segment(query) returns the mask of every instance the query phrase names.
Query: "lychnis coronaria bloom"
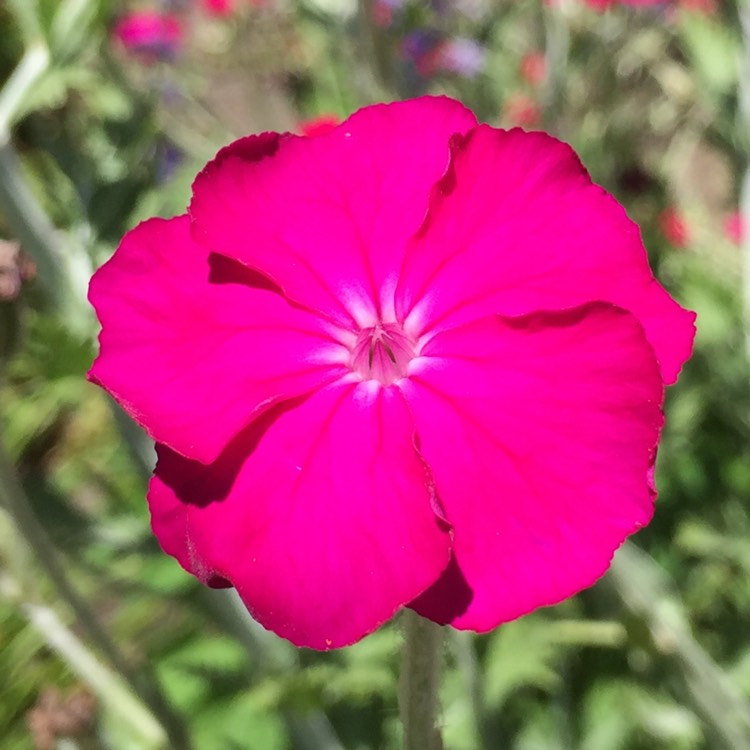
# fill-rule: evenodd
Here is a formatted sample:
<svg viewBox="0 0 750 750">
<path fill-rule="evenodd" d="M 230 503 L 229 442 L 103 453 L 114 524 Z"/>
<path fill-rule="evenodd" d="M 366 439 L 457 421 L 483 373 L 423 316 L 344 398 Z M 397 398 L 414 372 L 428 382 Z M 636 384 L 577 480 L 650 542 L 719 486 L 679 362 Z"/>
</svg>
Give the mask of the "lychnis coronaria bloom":
<svg viewBox="0 0 750 750">
<path fill-rule="evenodd" d="M 674 382 L 692 347 L 694 316 L 677 305 L 652 276 L 638 230 L 615 200 L 592 181 L 571 148 L 547 135 L 478 125 L 473 114 L 451 98 L 425 98 L 362 109 L 330 132 L 312 137 L 270 133 L 244 138 L 223 149 L 197 177 L 187 214 L 169 220 L 151 219 L 133 230 L 92 281 L 90 295 L 102 324 L 101 351 L 90 373 L 157 442 L 158 463 L 148 494 L 154 530 L 164 550 L 210 587 L 234 586 L 256 620 L 296 644 L 322 649 L 353 643 L 407 605 L 435 622 L 481 631 L 572 595 L 601 577 L 618 545 L 651 518 L 654 501 L 653 467 L 662 420 L 663 386 Z"/>
</svg>

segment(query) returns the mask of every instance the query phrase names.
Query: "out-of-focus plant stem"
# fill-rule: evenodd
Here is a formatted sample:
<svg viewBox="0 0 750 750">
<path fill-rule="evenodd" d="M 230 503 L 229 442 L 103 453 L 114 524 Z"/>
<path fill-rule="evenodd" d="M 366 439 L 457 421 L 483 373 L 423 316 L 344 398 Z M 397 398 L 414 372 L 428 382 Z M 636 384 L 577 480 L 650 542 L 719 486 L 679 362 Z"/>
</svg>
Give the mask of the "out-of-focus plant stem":
<svg viewBox="0 0 750 750">
<path fill-rule="evenodd" d="M 13 15 L 24 39 L 27 46 L 43 39 L 41 27 L 39 20 L 39 0 L 7 0 L 7 4 Z"/>
<path fill-rule="evenodd" d="M 17 155 L 11 142 L 0 143 L 0 210 L 15 236 L 33 259 L 37 267 L 38 279 L 49 307 L 57 312 L 73 332 L 89 335 L 93 328 L 92 316 L 85 303 L 86 287 L 91 270 L 83 252 L 64 253 L 58 232 L 49 221 L 27 184 Z"/>
<path fill-rule="evenodd" d="M 439 707 L 439 690 L 442 656 L 443 633 L 441 627 L 406 608 L 401 618 L 404 630 L 404 639 L 399 690 L 400 711 L 404 735 L 404 750 L 442 750 L 442 739 L 437 723 Z"/>
<path fill-rule="evenodd" d="M 745 343 L 748 359 L 750 359 L 750 0 L 740 1 L 738 9 L 743 40 L 739 74 L 737 122 L 740 146 L 744 154 L 744 173 L 742 178 L 740 194 L 741 245 L 743 269 L 742 284 Z"/>
<path fill-rule="evenodd" d="M 667 575 L 649 555 L 630 543 L 625 543 L 613 560 L 609 577 L 627 610 L 646 626 L 654 651 L 672 664 L 682 684 L 686 699 L 727 750 L 750 750 L 750 703 L 735 687 L 724 672 L 693 637 L 687 617 Z"/>
<path fill-rule="evenodd" d="M 358 9 L 359 34 L 361 47 L 364 55 L 358 59 L 366 61 L 366 65 L 362 71 L 364 79 L 361 86 L 365 94 L 373 101 L 384 100 L 389 98 L 393 83 L 392 56 L 389 49 L 385 32 L 374 24 L 374 0 L 359 0 Z"/>
<path fill-rule="evenodd" d="M 615 622 L 588 620 L 557 620 L 548 624 L 554 642 L 564 644 L 594 646 L 602 648 L 618 648 L 623 646 L 627 638 L 626 628 L 620 622 Z"/>
<path fill-rule="evenodd" d="M 0 144 L 9 141 L 11 127 L 18 108 L 29 90 L 48 69 L 50 60 L 49 50 L 44 42 L 39 40 L 32 43 L 28 48 L 17 66 L 8 79 L 0 92 Z"/>
<path fill-rule="evenodd" d="M 0 442 L 0 504 L 7 512 L 13 527 L 10 542 L 14 545 L 8 556 L 16 562 L 18 583 L 24 597 L 20 604 L 24 613 L 39 631 L 44 626 L 56 627 L 50 614 L 41 611 L 51 611 L 34 601 L 35 579 L 32 574 L 35 562 L 40 564 L 54 588 L 58 599 L 70 608 L 81 628 L 143 702 L 141 712 L 147 712 L 146 705 L 159 720 L 151 719 L 169 739 L 169 745 L 175 750 L 189 750 L 190 742 L 181 720 L 172 713 L 157 684 L 153 680 L 147 685 L 136 675 L 84 599 L 80 596 L 71 582 L 47 534 L 33 512 L 11 460 Z M 63 657 L 68 653 L 81 654 L 71 644 L 70 640 L 61 636 L 61 643 L 74 649 L 69 652 L 52 644 Z M 92 689 L 96 688 L 105 668 L 100 665 L 101 669 L 96 674 Z M 80 665 L 70 665 L 77 673 Z"/>
<path fill-rule="evenodd" d="M 472 634 L 466 631 L 450 630 L 450 640 L 455 657 L 465 688 L 475 734 L 482 747 L 495 750 L 499 750 L 503 747 L 498 738 L 490 736 L 488 724 L 481 666 L 474 647 L 474 639 Z"/>
<path fill-rule="evenodd" d="M 569 33 L 565 2 L 551 6 L 543 6 L 542 10 L 545 34 L 545 77 L 543 87 L 543 120 L 545 127 L 548 131 L 560 136 L 564 136 L 560 127 L 560 117 L 563 100 L 564 87 L 569 49 Z"/>
<path fill-rule="evenodd" d="M 85 303 L 85 290 L 91 270 L 87 257 L 81 252 L 64 252 L 59 234 L 46 215 L 27 183 L 18 157 L 11 141 L 11 129 L 20 105 L 28 92 L 48 69 L 50 61 L 49 50 L 44 42 L 39 38 L 31 42 L 19 64 L 0 91 L 0 210 L 14 234 L 34 260 L 37 268 L 38 278 L 48 305 L 60 314 L 73 330 L 80 333 L 92 330 L 91 315 Z"/>
</svg>

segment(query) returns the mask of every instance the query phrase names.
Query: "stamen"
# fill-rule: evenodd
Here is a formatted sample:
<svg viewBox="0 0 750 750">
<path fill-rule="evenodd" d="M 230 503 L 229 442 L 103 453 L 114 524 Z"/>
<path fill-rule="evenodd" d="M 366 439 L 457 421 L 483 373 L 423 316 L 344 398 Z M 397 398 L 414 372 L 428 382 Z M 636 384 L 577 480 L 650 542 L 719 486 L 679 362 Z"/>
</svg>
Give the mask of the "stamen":
<svg viewBox="0 0 750 750">
<path fill-rule="evenodd" d="M 351 363 L 352 371 L 365 380 L 374 380 L 385 385 L 389 385 L 406 376 L 408 364 L 415 355 L 414 345 L 398 325 L 381 323 L 375 326 L 362 329 L 352 350 Z"/>
</svg>

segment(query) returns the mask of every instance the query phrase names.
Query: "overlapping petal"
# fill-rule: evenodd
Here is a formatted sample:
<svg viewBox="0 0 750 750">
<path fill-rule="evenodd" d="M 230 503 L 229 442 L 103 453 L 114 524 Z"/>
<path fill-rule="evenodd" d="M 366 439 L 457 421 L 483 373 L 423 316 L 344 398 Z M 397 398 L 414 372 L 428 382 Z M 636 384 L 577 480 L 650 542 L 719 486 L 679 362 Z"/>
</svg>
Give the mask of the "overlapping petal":
<svg viewBox="0 0 750 750">
<path fill-rule="evenodd" d="M 259 412 L 277 401 L 301 395 L 335 380 L 345 371 L 348 352 L 330 336 L 329 327 L 322 319 L 292 307 L 282 296 L 266 289 L 254 288 L 242 283 L 211 283 L 208 253 L 190 239 L 188 216 L 168 220 L 152 219 L 128 233 L 113 258 L 99 270 L 90 285 L 90 299 L 101 321 L 100 352 L 88 376 L 108 390 L 126 410 L 154 438 L 182 454 L 206 462 L 215 459 L 227 442 Z"/>
<path fill-rule="evenodd" d="M 489 317 L 434 336 L 413 366 L 412 375 L 401 385 L 416 421 L 421 452 L 432 469 L 438 494 L 454 532 L 454 562 L 447 574 L 413 605 L 418 611 L 441 622 L 483 631 L 542 606 L 553 604 L 593 583 L 606 570 L 613 552 L 626 537 L 651 519 L 654 496 L 650 475 L 662 420 L 663 385 L 654 355 L 636 318 L 623 310 L 601 302 L 568 311 L 536 314 L 515 319 Z"/>
<path fill-rule="evenodd" d="M 392 317 L 393 293 L 406 242 L 420 226 L 426 214 L 432 185 L 443 175 L 450 161 L 449 140 L 454 133 L 464 133 L 477 123 L 473 114 L 456 101 L 443 97 L 427 97 L 362 109 L 328 134 L 309 139 L 286 135 L 249 155 L 247 138 L 226 149 L 197 178 L 190 208 L 196 239 L 211 250 L 230 256 L 270 276 L 295 302 L 324 313 L 341 324 L 372 325 L 378 317 Z"/>
<path fill-rule="evenodd" d="M 630 221 L 620 205 L 592 181 L 571 148 L 545 134 L 498 130 L 482 124 L 463 139 L 455 139 L 451 171 L 434 192 L 429 217 L 418 237 L 409 245 L 395 298 L 399 318 L 418 334 L 439 331 L 492 314 L 519 315 L 543 309 L 565 309 L 594 300 L 606 300 L 633 312 L 643 325 L 668 384 L 673 382 L 692 348 L 694 314 L 679 307 L 652 276 L 637 225 Z"/>
<path fill-rule="evenodd" d="M 163 451 L 149 492 L 154 525 L 166 549 L 179 557 L 184 566 L 208 580 L 229 579 L 260 623 L 297 644 L 323 649 L 352 643 L 392 616 L 397 609 L 419 594 L 438 578 L 450 558 L 450 533 L 435 510 L 431 476 L 414 447 L 414 422 L 398 389 L 351 382 L 328 387 L 293 408 L 268 414 L 253 424 L 216 464 L 206 467 Z M 182 503 L 184 515 L 173 511 Z"/>
</svg>

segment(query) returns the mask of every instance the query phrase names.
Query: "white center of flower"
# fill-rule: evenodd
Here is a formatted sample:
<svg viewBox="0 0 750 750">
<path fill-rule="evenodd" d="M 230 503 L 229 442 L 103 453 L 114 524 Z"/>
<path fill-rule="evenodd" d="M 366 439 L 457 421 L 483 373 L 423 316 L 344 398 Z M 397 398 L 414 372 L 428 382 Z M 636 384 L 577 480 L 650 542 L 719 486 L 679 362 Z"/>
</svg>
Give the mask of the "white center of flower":
<svg viewBox="0 0 750 750">
<path fill-rule="evenodd" d="M 397 324 L 380 323 L 375 326 L 362 329 L 353 348 L 350 361 L 352 370 L 365 380 L 375 380 L 384 385 L 389 385 L 406 376 L 408 364 L 415 356 L 414 345 Z"/>
</svg>

